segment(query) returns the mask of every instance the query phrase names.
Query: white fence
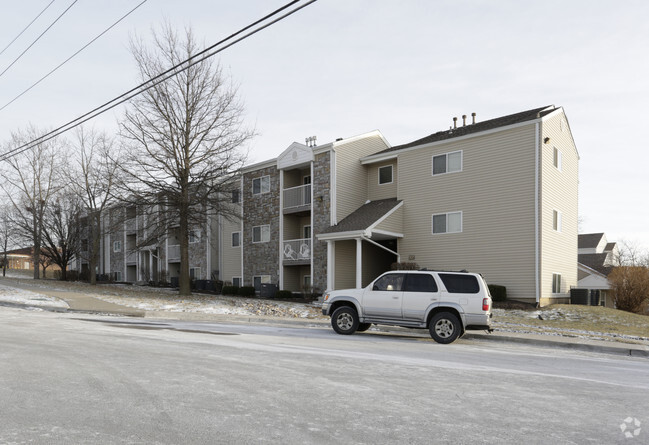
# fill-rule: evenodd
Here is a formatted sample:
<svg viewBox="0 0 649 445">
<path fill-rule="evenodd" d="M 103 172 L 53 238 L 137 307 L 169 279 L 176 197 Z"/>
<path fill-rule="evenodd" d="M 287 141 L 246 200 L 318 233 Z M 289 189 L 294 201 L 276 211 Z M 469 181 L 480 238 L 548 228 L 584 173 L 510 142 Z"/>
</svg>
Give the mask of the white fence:
<svg viewBox="0 0 649 445">
<path fill-rule="evenodd" d="M 284 260 L 310 260 L 311 256 L 311 239 L 298 239 L 296 240 L 288 240 L 284 241 L 283 246 L 283 256 Z"/>
</svg>

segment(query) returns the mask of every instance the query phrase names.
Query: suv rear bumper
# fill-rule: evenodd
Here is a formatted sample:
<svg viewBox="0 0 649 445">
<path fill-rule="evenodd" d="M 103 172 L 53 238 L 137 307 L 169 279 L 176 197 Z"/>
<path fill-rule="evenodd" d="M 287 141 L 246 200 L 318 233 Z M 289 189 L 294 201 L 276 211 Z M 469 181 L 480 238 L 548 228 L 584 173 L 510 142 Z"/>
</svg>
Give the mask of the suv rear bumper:
<svg viewBox="0 0 649 445">
<path fill-rule="evenodd" d="M 464 314 L 466 325 L 465 329 L 470 330 L 480 330 L 491 329 L 491 313 L 485 314 Z"/>
</svg>

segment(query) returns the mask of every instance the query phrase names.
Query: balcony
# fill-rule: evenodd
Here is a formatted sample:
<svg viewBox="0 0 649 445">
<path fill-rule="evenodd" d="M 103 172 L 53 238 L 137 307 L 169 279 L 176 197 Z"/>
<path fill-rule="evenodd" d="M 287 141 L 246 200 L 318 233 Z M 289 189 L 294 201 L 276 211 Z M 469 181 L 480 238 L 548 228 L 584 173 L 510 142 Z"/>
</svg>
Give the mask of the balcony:
<svg viewBox="0 0 649 445">
<path fill-rule="evenodd" d="M 297 239 L 295 240 L 286 240 L 283 244 L 283 264 L 288 265 L 299 265 L 310 264 L 311 258 L 311 239 Z"/>
<path fill-rule="evenodd" d="M 310 211 L 311 205 L 311 184 L 308 184 L 300 186 L 284 189 L 283 194 L 283 210 L 285 214 Z"/>
<path fill-rule="evenodd" d="M 170 262 L 179 262 L 180 260 L 180 245 L 170 245 L 168 246 L 167 255 L 167 261 Z"/>
<path fill-rule="evenodd" d="M 126 254 L 126 260 L 125 260 L 127 264 L 135 264 L 137 263 L 137 259 L 138 253 L 139 252 L 133 251 Z"/>
</svg>

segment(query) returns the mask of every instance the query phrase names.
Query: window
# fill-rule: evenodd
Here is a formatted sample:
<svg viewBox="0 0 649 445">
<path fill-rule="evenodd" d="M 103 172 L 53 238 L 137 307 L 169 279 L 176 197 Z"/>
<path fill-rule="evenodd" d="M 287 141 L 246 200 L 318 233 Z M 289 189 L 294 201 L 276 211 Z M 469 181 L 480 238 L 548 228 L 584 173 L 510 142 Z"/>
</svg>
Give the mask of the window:
<svg viewBox="0 0 649 445">
<path fill-rule="evenodd" d="M 393 168 L 392 164 L 387 166 L 379 167 L 378 172 L 379 180 L 379 185 L 386 184 L 391 184 L 393 181 Z"/>
<path fill-rule="evenodd" d="M 303 288 L 308 291 L 311 289 L 311 276 L 309 275 L 305 275 L 303 278 Z"/>
<path fill-rule="evenodd" d="M 190 230 L 188 234 L 189 242 L 190 243 L 198 243 L 200 240 L 200 231 L 194 230 Z"/>
<path fill-rule="evenodd" d="M 311 176 L 309 175 L 307 175 L 303 177 L 303 185 L 311 184 Z"/>
<path fill-rule="evenodd" d="M 378 291 L 400 291 L 402 290 L 405 274 L 401 273 L 391 273 L 381 277 L 375 282 L 373 286 L 373 290 Z"/>
<path fill-rule="evenodd" d="M 438 288 L 436 283 L 432 275 L 426 274 L 416 274 L 412 273 L 407 275 L 406 280 L 405 291 L 410 292 L 438 292 Z"/>
<path fill-rule="evenodd" d="M 474 294 L 479 293 L 480 289 L 478 281 L 476 277 L 472 275 L 454 274 L 450 274 L 440 273 L 439 275 L 446 288 L 449 293 L 467 293 Z"/>
<path fill-rule="evenodd" d="M 115 272 L 114 273 L 115 277 L 115 281 L 117 282 L 121 282 L 122 280 L 122 273 L 121 271 L 117 271 Z"/>
<path fill-rule="evenodd" d="M 270 192 L 270 176 L 261 176 L 263 177 L 253 179 L 253 195 L 261 194 Z"/>
<path fill-rule="evenodd" d="M 457 233 L 462 232 L 462 212 L 449 212 L 451 213 L 440 214 L 436 214 L 432 216 L 432 234 Z"/>
<path fill-rule="evenodd" d="M 199 267 L 190 267 L 189 271 L 190 273 L 190 279 L 193 280 L 200 279 L 201 275 L 201 268 Z"/>
<path fill-rule="evenodd" d="M 257 243 L 266 242 L 270 241 L 270 225 L 264 225 L 258 226 L 253 227 L 253 243 Z"/>
<path fill-rule="evenodd" d="M 562 154 L 560 150 L 555 147 L 554 146 L 554 151 L 553 162 L 554 166 L 560 171 L 562 171 Z"/>
<path fill-rule="evenodd" d="M 240 191 L 238 189 L 232 191 L 232 203 L 240 203 L 241 201 Z"/>
<path fill-rule="evenodd" d="M 236 287 L 241 287 L 242 283 L 242 281 L 241 277 L 232 277 L 232 285 Z"/>
<path fill-rule="evenodd" d="M 311 226 L 309 225 L 307 225 L 303 227 L 303 238 L 306 239 L 311 239 Z"/>
<path fill-rule="evenodd" d="M 561 293 L 561 275 L 559 274 L 553 274 L 552 279 L 552 293 L 555 294 Z"/>
<path fill-rule="evenodd" d="M 241 232 L 232 232 L 231 237 L 232 235 L 232 247 L 240 247 L 241 243 L 239 242 L 241 241 L 240 238 Z"/>
<path fill-rule="evenodd" d="M 440 174 L 458 172 L 462 170 L 462 151 L 458 151 L 436 156 L 433 156 L 433 162 L 432 175 L 436 175 Z"/>
<path fill-rule="evenodd" d="M 553 229 L 558 232 L 562 232 L 562 216 L 561 212 L 557 210 L 553 210 Z"/>
<path fill-rule="evenodd" d="M 122 242 L 120 241 L 114 241 L 113 244 L 113 251 L 116 252 L 121 252 L 122 244 Z"/>
<path fill-rule="evenodd" d="M 81 251 L 83 252 L 87 252 L 88 250 L 88 239 L 83 239 L 81 242 Z"/>
<path fill-rule="evenodd" d="M 258 276 L 254 276 L 253 279 L 253 284 L 256 292 L 261 290 L 261 284 L 266 283 L 270 283 L 270 275 L 262 275 Z"/>
</svg>

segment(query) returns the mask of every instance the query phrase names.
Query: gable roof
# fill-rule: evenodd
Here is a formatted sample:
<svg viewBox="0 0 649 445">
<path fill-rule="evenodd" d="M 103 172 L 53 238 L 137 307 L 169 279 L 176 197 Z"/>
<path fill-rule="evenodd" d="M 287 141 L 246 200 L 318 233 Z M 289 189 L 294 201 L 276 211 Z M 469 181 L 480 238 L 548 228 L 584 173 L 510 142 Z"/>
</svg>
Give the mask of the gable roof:
<svg viewBox="0 0 649 445">
<path fill-rule="evenodd" d="M 599 244 L 601 240 L 605 233 L 592 233 L 590 234 L 578 234 L 578 248 L 596 248 Z"/>
<path fill-rule="evenodd" d="M 521 112 L 497 118 L 458 127 L 438 132 L 412 142 L 392 147 L 376 154 L 381 154 L 426 144 L 463 136 L 471 134 L 534 120 L 542 117 L 554 111 L 557 108 L 552 105 Z"/>
<path fill-rule="evenodd" d="M 337 224 L 328 228 L 321 232 L 322 234 L 333 233 L 361 231 L 366 229 L 371 226 L 402 202 L 393 197 L 387 199 L 372 201 L 366 203 L 346 217 Z"/>
<path fill-rule="evenodd" d="M 593 254 L 578 254 L 578 262 L 606 276 L 612 271 L 613 267 L 604 265 L 607 259 L 608 253 L 597 253 Z"/>
</svg>

